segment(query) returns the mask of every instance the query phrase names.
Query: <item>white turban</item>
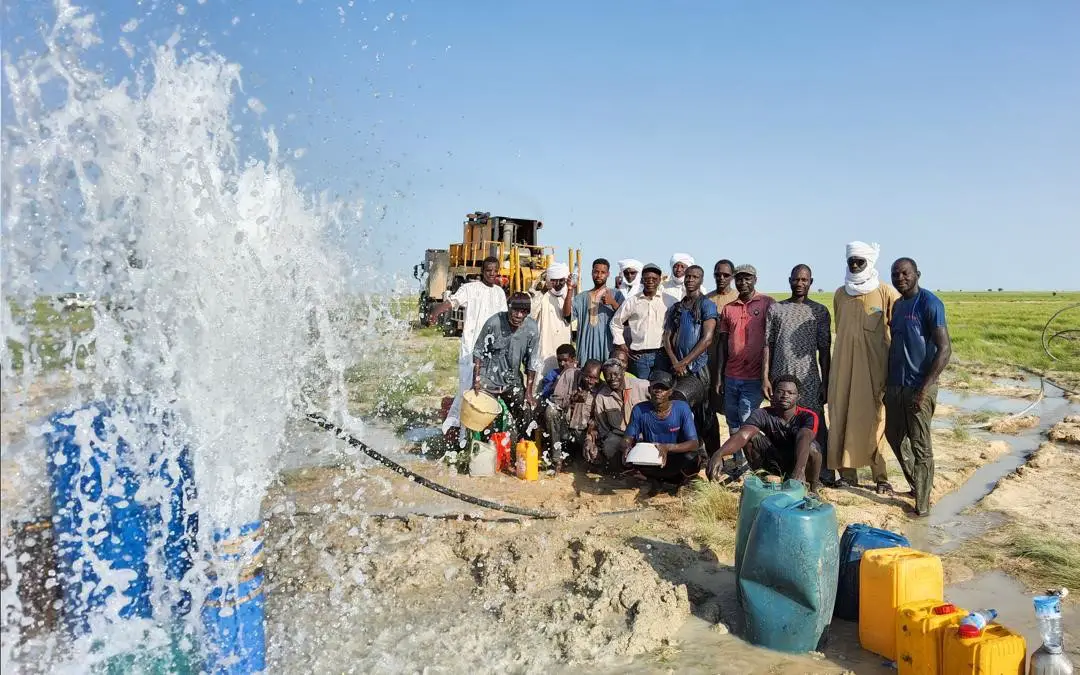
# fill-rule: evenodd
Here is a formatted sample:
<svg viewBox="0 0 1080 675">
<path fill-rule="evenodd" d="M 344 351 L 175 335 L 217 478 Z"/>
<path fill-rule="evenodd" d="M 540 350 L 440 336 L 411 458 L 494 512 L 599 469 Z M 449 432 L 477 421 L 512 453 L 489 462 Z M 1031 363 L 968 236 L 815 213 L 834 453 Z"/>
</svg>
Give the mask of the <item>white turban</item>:
<svg viewBox="0 0 1080 675">
<path fill-rule="evenodd" d="M 568 266 L 562 263 L 554 262 L 547 268 L 546 275 L 547 281 L 563 280 L 567 278 L 570 271 Z M 547 292 L 559 298 L 565 298 L 568 288 L 564 285 L 559 289 L 550 288 Z"/>
<path fill-rule="evenodd" d="M 635 259 L 624 259 L 617 262 L 620 269 L 620 275 L 624 284 L 629 283 L 629 285 L 624 292 L 625 297 L 629 298 L 640 293 L 642 286 L 641 271 L 643 267 L 643 263 Z M 629 269 L 637 271 L 638 275 L 633 282 L 627 282 L 622 273 Z"/>
<path fill-rule="evenodd" d="M 684 253 L 674 253 L 671 258 L 670 265 L 672 268 L 677 263 L 681 263 L 687 266 L 690 266 L 695 264 L 694 258 L 688 254 Z"/>
<path fill-rule="evenodd" d="M 847 268 L 844 288 L 847 294 L 853 296 L 863 295 L 877 289 L 880 284 L 878 272 L 875 267 L 880 254 L 880 246 L 876 243 L 867 243 L 860 241 L 854 241 L 846 245 L 845 262 L 852 257 L 864 258 L 867 262 L 866 266 L 861 272 L 854 274 Z"/>
<path fill-rule="evenodd" d="M 546 275 L 549 281 L 553 280 L 566 279 L 569 274 L 569 268 L 565 263 L 554 262 L 548 267 Z"/>
</svg>

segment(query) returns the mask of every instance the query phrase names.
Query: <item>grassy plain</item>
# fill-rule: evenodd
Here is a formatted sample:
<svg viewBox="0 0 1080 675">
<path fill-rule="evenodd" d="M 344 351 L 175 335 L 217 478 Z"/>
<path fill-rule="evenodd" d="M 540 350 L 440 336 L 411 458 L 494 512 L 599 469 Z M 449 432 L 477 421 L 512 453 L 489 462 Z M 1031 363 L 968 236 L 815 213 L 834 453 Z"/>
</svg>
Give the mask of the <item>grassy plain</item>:
<svg viewBox="0 0 1080 675">
<path fill-rule="evenodd" d="M 6 339 L 15 370 L 22 370 L 29 352 L 29 360 L 44 370 L 54 370 L 66 368 L 74 362 L 77 367 L 83 367 L 93 345 L 87 342 L 85 338 L 93 326 L 93 314 L 90 308 L 62 309 L 59 302 L 50 296 L 40 296 L 29 307 L 13 302 L 9 304 L 13 324 L 22 327 L 21 339 Z"/>
<path fill-rule="evenodd" d="M 938 292 L 946 306 L 955 358 L 946 375 L 946 383 L 971 388 L 991 385 L 990 376 L 1015 375 L 1021 369 L 1044 373 L 1071 388 L 1080 388 L 1080 292 Z M 408 329 L 416 316 L 416 297 L 402 295 L 382 304 L 393 339 L 368 351 L 377 355 L 355 365 L 346 376 L 355 386 L 353 399 L 360 412 L 379 414 L 388 418 L 417 417 L 427 405 L 437 407 L 439 397 L 453 393 L 459 341 L 442 337 L 436 329 Z M 11 305 L 13 321 L 26 328 L 23 341 L 8 339 L 14 366 L 20 370 L 26 357 L 45 370 L 68 368 L 72 362 L 82 368 L 94 345 L 85 336 L 94 323 L 91 309 L 62 309 L 51 297 L 40 297 L 30 306 Z M 1042 336 L 1046 322 L 1058 311 L 1064 310 L 1050 327 L 1049 334 L 1065 330 L 1077 331 L 1056 341 L 1050 347 L 1059 360 L 1053 360 L 1043 351 Z M 814 293 L 813 298 L 831 308 L 832 293 Z M 786 297 L 786 293 L 771 293 L 778 298 Z"/>
<path fill-rule="evenodd" d="M 1039 373 L 1055 373 L 1075 385 L 1080 379 L 1080 292 L 991 292 L 937 291 L 938 295 L 945 305 L 954 351 L 951 378 L 974 385 L 985 383 L 979 374 L 1014 371 L 1020 368 Z M 1042 345 L 1043 328 L 1054 314 L 1065 309 L 1050 326 L 1049 334 L 1068 329 L 1076 331 L 1072 340 L 1060 339 L 1054 341 L 1052 351 L 1059 360 L 1054 362 L 1044 351 Z M 832 293 L 815 293 L 814 299 L 832 308 Z M 779 298 L 787 294 L 773 294 Z"/>
</svg>

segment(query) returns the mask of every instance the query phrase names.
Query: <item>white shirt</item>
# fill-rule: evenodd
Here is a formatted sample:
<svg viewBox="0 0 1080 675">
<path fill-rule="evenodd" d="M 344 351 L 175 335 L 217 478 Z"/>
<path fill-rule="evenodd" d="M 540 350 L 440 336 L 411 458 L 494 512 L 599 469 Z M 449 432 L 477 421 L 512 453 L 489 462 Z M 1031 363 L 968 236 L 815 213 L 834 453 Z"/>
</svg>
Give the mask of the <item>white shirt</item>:
<svg viewBox="0 0 1080 675">
<path fill-rule="evenodd" d="M 650 298 L 642 294 L 627 298 L 613 316 L 610 325 L 615 345 L 625 345 L 624 327 L 629 325 L 630 342 L 629 349 L 636 351 L 661 348 L 664 328 L 664 321 L 667 310 L 677 302 L 668 294 L 658 293 Z"/>
<path fill-rule="evenodd" d="M 673 276 L 661 284 L 659 291 L 666 296 L 672 298 L 673 302 L 680 302 L 685 296 L 685 288 L 683 282 L 685 278 L 676 280 Z"/>
<path fill-rule="evenodd" d="M 506 293 L 499 285 L 487 286 L 482 281 L 472 281 L 463 285 L 449 298 L 453 310 L 464 306 L 465 314 L 459 355 L 459 359 L 467 359 L 471 363 L 474 346 L 482 328 L 489 318 L 497 313 L 507 311 Z"/>
<path fill-rule="evenodd" d="M 541 294 L 536 292 L 532 293 L 532 308 L 531 315 L 538 325 L 540 337 L 540 351 L 539 356 L 543 363 L 541 378 L 557 366 L 557 357 L 556 353 L 559 346 L 571 342 L 571 333 L 570 320 L 565 318 L 563 314 L 563 308 L 566 296 L 559 297 L 550 291 Z"/>
</svg>

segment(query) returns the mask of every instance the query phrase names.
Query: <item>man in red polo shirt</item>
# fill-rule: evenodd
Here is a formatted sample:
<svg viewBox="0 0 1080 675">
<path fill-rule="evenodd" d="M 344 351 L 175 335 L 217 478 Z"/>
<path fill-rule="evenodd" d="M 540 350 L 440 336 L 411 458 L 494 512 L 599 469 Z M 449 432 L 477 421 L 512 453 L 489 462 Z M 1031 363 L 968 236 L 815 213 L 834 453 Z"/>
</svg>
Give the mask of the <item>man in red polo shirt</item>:
<svg viewBox="0 0 1080 675">
<path fill-rule="evenodd" d="M 735 282 L 738 298 L 724 306 L 719 321 L 718 358 L 713 371 L 717 400 L 723 401 L 723 410 L 731 435 L 734 435 L 753 410 L 759 408 L 763 399 L 762 380 L 762 363 L 766 337 L 766 318 L 768 308 L 775 302 L 773 298 L 756 291 L 756 267 L 745 264 L 735 267 Z M 744 460 L 741 449 L 734 458 L 740 465 Z"/>
</svg>

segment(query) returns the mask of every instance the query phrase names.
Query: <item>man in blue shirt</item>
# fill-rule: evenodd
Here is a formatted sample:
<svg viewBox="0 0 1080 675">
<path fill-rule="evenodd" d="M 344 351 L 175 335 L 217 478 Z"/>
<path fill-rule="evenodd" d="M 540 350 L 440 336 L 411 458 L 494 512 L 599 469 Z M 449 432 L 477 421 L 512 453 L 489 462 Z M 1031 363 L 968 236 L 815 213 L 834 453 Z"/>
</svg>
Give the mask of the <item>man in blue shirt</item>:
<svg viewBox="0 0 1080 675">
<path fill-rule="evenodd" d="M 673 373 L 676 377 L 673 396 L 688 403 L 693 413 L 696 426 L 709 454 L 720 447 L 719 428 L 715 416 L 708 408 L 710 385 L 709 350 L 712 345 L 718 319 L 718 311 L 714 301 L 705 296 L 701 289 L 704 277 L 703 268 L 697 265 L 687 266 L 683 280 L 685 296 L 667 310 L 662 339 L 662 356 L 658 361 L 660 369 Z"/>
<path fill-rule="evenodd" d="M 685 401 L 671 399 L 676 379 L 669 373 L 662 371 L 652 371 L 649 382 L 650 401 L 637 404 L 632 410 L 623 441 L 623 462 L 637 441 L 656 444 L 661 457 L 661 466 L 637 466 L 643 475 L 662 481 L 681 483 L 697 474 L 701 468 L 700 446 L 692 412 Z"/>
<path fill-rule="evenodd" d="M 561 374 L 566 370 L 577 368 L 577 358 L 576 347 L 572 344 L 566 343 L 559 346 L 556 351 L 557 367 L 544 376 L 541 381 L 539 399 L 543 402 L 549 399 L 554 391 L 556 382 Z"/>
<path fill-rule="evenodd" d="M 885 435 L 901 466 L 915 500 L 915 515 L 928 516 L 935 469 L 932 447 L 931 423 L 936 405 L 937 383 L 951 356 L 951 342 L 947 328 L 944 305 L 933 293 L 919 287 L 920 272 L 914 259 L 900 257 L 891 267 L 892 284 L 902 296 L 894 305 L 890 324 L 891 340 L 885 396 L 886 421 Z"/>
</svg>

